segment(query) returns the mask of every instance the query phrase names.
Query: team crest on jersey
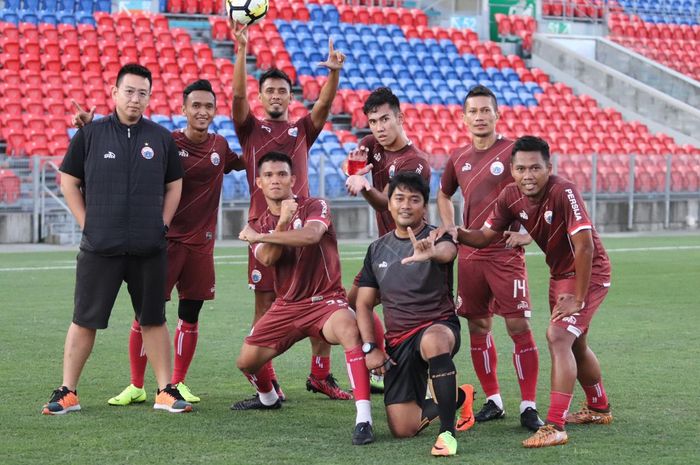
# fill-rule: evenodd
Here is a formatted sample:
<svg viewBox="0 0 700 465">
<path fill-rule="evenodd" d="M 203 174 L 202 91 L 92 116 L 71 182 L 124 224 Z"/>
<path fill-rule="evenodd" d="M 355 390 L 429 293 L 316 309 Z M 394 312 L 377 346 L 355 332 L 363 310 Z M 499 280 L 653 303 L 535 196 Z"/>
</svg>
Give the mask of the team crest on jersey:
<svg viewBox="0 0 700 465">
<path fill-rule="evenodd" d="M 468 162 L 466 162 L 462 168 L 461 171 L 464 172 L 471 171 L 472 169 L 472 165 Z"/>
<path fill-rule="evenodd" d="M 522 218 L 524 220 L 528 220 L 529 218 L 526 212 L 524 210 L 519 213 L 520 218 Z"/>
<path fill-rule="evenodd" d="M 553 213 L 551 210 L 547 210 L 544 214 L 544 219 L 547 224 L 551 224 L 552 223 Z"/>
<path fill-rule="evenodd" d="M 259 270 L 255 269 L 251 272 L 251 279 L 254 284 L 256 284 L 260 282 L 262 278 L 262 274 Z"/>
<path fill-rule="evenodd" d="M 492 163 L 490 167 L 490 171 L 492 175 L 497 176 L 501 175 L 504 171 L 504 167 L 503 163 L 499 161 L 496 161 Z"/>
<path fill-rule="evenodd" d="M 378 163 L 381 159 L 381 154 L 380 152 L 375 152 L 373 155 L 373 157 Z"/>
<path fill-rule="evenodd" d="M 179 156 L 185 158 L 189 157 L 189 152 L 187 151 L 188 150 L 182 149 L 178 151 L 179 155 Z"/>
<path fill-rule="evenodd" d="M 392 164 L 389 168 L 389 169 L 388 173 L 390 178 L 394 176 L 396 168 L 394 164 Z"/>
<path fill-rule="evenodd" d="M 270 127 L 263 125 L 261 125 L 261 128 L 269 133 L 271 133 L 272 129 Z"/>
<path fill-rule="evenodd" d="M 293 223 L 293 229 L 298 230 L 302 228 L 302 222 L 300 218 L 296 218 Z"/>
<path fill-rule="evenodd" d="M 154 151 L 151 147 L 147 146 L 144 146 L 141 150 L 141 155 L 142 155 L 144 159 L 149 160 L 153 158 L 154 156 Z"/>
<path fill-rule="evenodd" d="M 296 127 L 290 127 L 288 130 L 288 134 L 292 137 L 297 137 L 298 135 L 298 128 Z"/>
<path fill-rule="evenodd" d="M 220 164 L 221 158 L 220 160 L 220 156 L 217 152 L 213 152 L 210 157 L 211 161 L 211 162 L 214 166 L 218 166 Z"/>
</svg>

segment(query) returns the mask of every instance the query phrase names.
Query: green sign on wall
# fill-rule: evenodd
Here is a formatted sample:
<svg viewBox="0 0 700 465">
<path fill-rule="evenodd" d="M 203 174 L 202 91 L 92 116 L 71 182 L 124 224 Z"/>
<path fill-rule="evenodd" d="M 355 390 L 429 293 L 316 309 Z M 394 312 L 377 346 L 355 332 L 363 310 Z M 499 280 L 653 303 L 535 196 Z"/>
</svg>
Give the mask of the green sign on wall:
<svg viewBox="0 0 700 465">
<path fill-rule="evenodd" d="M 500 37 L 498 33 L 498 28 L 495 19 L 495 14 L 499 13 L 507 15 L 535 16 L 535 0 L 489 0 L 489 10 L 490 39 L 494 41 L 499 41 Z"/>
</svg>

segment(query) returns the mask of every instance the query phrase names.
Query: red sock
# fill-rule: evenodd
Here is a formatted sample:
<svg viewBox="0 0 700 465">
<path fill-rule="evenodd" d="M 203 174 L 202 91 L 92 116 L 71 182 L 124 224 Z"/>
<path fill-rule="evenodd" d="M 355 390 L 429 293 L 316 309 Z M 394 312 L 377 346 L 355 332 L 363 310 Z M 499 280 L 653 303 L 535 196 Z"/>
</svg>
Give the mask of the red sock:
<svg viewBox="0 0 700 465">
<path fill-rule="evenodd" d="M 569 394 L 560 392 L 552 391 L 550 395 L 550 405 L 546 422 L 550 424 L 554 424 L 560 428 L 564 428 L 566 416 L 569 409 L 573 394 Z"/>
<path fill-rule="evenodd" d="M 587 405 L 592 408 L 598 410 L 605 411 L 609 409 L 609 404 L 607 396 L 601 380 L 594 385 L 590 386 L 582 386 L 587 398 Z"/>
<path fill-rule="evenodd" d="M 380 350 L 385 351 L 385 342 L 384 337 L 385 331 L 381 320 L 377 313 L 374 310 L 372 313 L 373 317 L 375 337 L 375 342 Z"/>
<path fill-rule="evenodd" d="M 471 352 L 471 356 L 474 368 L 486 397 L 497 394 L 501 391 L 500 390 L 496 371 L 497 363 L 497 353 L 494 344 L 491 332 L 487 334 L 470 334 Z"/>
<path fill-rule="evenodd" d="M 272 381 L 270 377 L 270 370 L 266 363 L 261 368 L 258 372 L 253 375 L 247 374 L 244 373 L 248 380 L 258 392 L 267 393 L 273 390 Z"/>
<path fill-rule="evenodd" d="M 516 371 L 520 388 L 522 400 L 535 402 L 539 367 L 538 350 L 531 331 L 525 333 L 512 336 L 514 344 L 513 361 Z"/>
<path fill-rule="evenodd" d="M 187 372 L 195 352 L 198 336 L 198 323 L 189 323 L 180 319 L 177 326 L 174 337 L 174 347 L 175 351 L 174 364 L 174 368 L 171 380 L 172 385 L 185 380 Z"/>
<path fill-rule="evenodd" d="M 362 352 L 361 345 L 345 351 L 345 356 L 347 369 L 352 388 L 355 401 L 366 400 L 370 400 L 370 394 L 369 373 L 366 367 L 364 353 Z"/>
<path fill-rule="evenodd" d="M 326 379 L 330 373 L 330 357 L 322 356 L 312 356 L 311 365 L 311 375 L 317 379 L 322 380 Z"/>
<path fill-rule="evenodd" d="M 260 370 L 265 369 L 268 371 L 268 375 L 270 379 L 270 380 L 274 380 L 277 383 L 278 379 L 272 363 L 272 360 L 269 360 Z"/>
<path fill-rule="evenodd" d="M 129 352 L 131 376 L 131 384 L 138 388 L 142 388 L 144 384 L 144 380 L 147 362 L 147 359 L 143 345 L 141 329 L 138 321 L 134 320 L 131 327 L 129 342 Z"/>
</svg>

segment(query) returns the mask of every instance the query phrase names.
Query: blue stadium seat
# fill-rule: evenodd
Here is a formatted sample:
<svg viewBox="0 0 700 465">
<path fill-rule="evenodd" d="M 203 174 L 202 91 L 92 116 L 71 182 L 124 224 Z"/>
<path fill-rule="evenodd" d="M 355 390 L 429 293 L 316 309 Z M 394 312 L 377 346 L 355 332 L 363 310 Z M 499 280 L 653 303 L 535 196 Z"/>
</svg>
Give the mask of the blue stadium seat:
<svg viewBox="0 0 700 465">
<path fill-rule="evenodd" d="M 92 13 L 83 12 L 81 13 L 77 13 L 76 16 L 76 23 L 81 24 L 89 24 L 95 26 L 96 26 L 96 22 Z"/>
<path fill-rule="evenodd" d="M 222 190 L 222 196 L 223 200 L 227 201 L 234 200 L 236 195 L 235 194 L 235 186 L 236 182 L 235 177 L 235 171 L 225 175 L 223 179 Z"/>
<path fill-rule="evenodd" d="M 108 12 L 110 12 L 112 4 L 111 0 L 97 0 L 95 7 L 95 11 Z"/>
<path fill-rule="evenodd" d="M 55 12 L 59 9 L 58 6 L 58 0 L 43 0 L 42 3 L 41 9 L 44 11 L 48 11 Z"/>
<path fill-rule="evenodd" d="M 76 12 L 84 12 L 93 13 L 94 11 L 94 4 L 93 0 L 79 0 L 77 3 L 77 7 Z"/>
<path fill-rule="evenodd" d="M 187 118 L 183 115 L 173 115 L 172 114 L 171 119 L 176 129 L 185 128 L 187 124 Z"/>
<path fill-rule="evenodd" d="M 324 15 L 326 23 L 335 24 L 339 23 L 339 13 L 335 5 L 326 4 L 321 7 L 324 12 Z"/>
<path fill-rule="evenodd" d="M 6 22 L 17 24 L 19 23 L 19 15 L 17 10 L 13 9 L 2 9 L 0 12 L 0 20 Z"/>
<path fill-rule="evenodd" d="M 55 25 L 58 23 L 58 19 L 56 13 L 52 11 L 45 11 L 39 13 L 39 22 L 42 23 L 50 24 Z"/>
<path fill-rule="evenodd" d="M 22 3 L 22 9 L 27 10 L 32 10 L 38 12 L 39 9 L 40 11 L 40 4 L 39 0 L 23 0 Z"/>
<path fill-rule="evenodd" d="M 8 10 L 17 10 L 21 9 L 21 0 L 5 0 L 4 4 L 4 8 Z"/>
<path fill-rule="evenodd" d="M 227 129 L 234 130 L 234 125 L 232 121 L 229 116 L 223 115 L 216 115 L 213 119 L 213 123 L 216 127 L 216 129 Z"/>
<path fill-rule="evenodd" d="M 21 10 L 17 13 L 19 13 L 20 22 L 32 23 L 33 24 L 38 24 L 39 22 L 38 16 L 36 11 L 25 10 Z"/>
</svg>

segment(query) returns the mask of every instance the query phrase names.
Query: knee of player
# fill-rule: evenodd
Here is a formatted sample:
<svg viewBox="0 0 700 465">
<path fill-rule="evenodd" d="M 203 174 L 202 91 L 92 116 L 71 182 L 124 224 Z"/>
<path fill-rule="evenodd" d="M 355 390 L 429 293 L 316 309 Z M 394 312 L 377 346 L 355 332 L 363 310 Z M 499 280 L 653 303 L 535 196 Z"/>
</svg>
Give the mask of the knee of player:
<svg viewBox="0 0 700 465">
<path fill-rule="evenodd" d="M 546 336 L 548 344 L 550 348 L 563 347 L 570 349 L 576 337 L 563 328 L 555 325 L 550 325 L 547 330 Z"/>
<path fill-rule="evenodd" d="M 390 422 L 389 426 L 392 436 L 399 439 L 406 438 L 410 438 L 416 436 L 419 430 L 418 424 L 396 423 L 392 423 Z"/>
<path fill-rule="evenodd" d="M 508 333 L 511 337 L 517 336 L 521 334 L 529 332 L 531 330 L 528 318 L 507 318 L 506 321 L 506 326 Z"/>
<path fill-rule="evenodd" d="M 239 370 L 245 374 L 254 374 L 256 370 L 253 370 L 253 362 L 248 358 L 240 354 L 236 361 L 236 365 Z"/>
</svg>

